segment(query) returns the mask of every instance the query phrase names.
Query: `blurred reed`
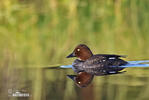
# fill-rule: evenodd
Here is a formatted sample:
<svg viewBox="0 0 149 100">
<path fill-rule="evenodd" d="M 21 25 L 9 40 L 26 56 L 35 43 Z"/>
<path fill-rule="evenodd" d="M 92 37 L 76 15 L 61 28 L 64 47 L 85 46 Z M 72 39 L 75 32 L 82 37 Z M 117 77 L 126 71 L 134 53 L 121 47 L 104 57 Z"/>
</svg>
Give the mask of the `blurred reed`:
<svg viewBox="0 0 149 100">
<path fill-rule="evenodd" d="M 60 0 L 62 1 L 50 0 L 38 0 L 34 1 L 24 0 L 1 0 L 0 7 L 0 48 L 0 64 L 4 64 L 6 59 L 9 59 L 9 63 L 17 67 L 20 65 L 42 65 L 40 66 L 48 65 L 68 63 L 68 60 L 65 59 L 65 57 L 68 53 L 72 51 L 74 47 L 80 43 L 84 43 L 90 46 L 95 53 L 113 53 L 120 54 L 129 55 L 129 59 L 147 59 L 147 55 L 149 54 L 149 48 L 148 44 L 149 40 L 149 32 L 148 28 L 149 24 L 148 17 L 149 19 L 147 0 L 124 0 L 126 1 L 118 0 L 95 1 L 81 0 L 74 0 L 68 1 Z"/>
</svg>

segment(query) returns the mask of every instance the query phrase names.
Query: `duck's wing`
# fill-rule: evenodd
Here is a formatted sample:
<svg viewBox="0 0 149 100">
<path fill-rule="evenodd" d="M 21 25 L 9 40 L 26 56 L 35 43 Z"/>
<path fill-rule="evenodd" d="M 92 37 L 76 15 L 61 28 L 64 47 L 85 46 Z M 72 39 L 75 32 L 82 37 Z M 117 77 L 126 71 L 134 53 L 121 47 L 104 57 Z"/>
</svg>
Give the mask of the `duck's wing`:
<svg viewBox="0 0 149 100">
<path fill-rule="evenodd" d="M 119 57 L 123 57 L 124 56 L 116 55 L 111 55 L 101 54 L 97 54 L 99 55 L 95 55 L 86 60 L 83 65 L 84 68 L 103 68 L 113 66 L 118 66 L 127 64 L 127 62 L 119 58 Z"/>
<path fill-rule="evenodd" d="M 108 73 L 113 72 L 111 73 L 116 72 L 121 70 L 124 68 L 119 67 L 119 66 L 127 64 L 127 62 L 119 58 L 121 56 L 111 55 L 95 55 L 85 61 L 83 65 L 83 69 L 87 72 L 91 74 L 98 75 L 104 75 Z"/>
<path fill-rule="evenodd" d="M 118 58 L 121 57 L 126 58 L 128 56 L 124 55 L 120 55 L 110 54 L 97 54 L 94 56 L 98 55 L 96 56 L 101 56 L 107 58 L 112 58 L 110 59 L 114 58 Z"/>
</svg>

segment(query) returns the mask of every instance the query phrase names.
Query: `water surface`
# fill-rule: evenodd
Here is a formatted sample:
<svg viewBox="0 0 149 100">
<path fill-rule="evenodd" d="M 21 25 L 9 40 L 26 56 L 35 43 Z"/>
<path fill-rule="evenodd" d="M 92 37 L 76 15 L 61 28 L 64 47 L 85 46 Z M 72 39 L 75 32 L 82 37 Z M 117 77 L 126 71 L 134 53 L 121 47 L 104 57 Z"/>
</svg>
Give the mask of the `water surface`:
<svg viewBox="0 0 149 100">
<path fill-rule="evenodd" d="M 149 68 L 128 68 L 124 70 L 128 71 L 122 74 L 121 74 L 106 76 L 99 76 L 95 77 L 93 81 L 88 87 L 84 88 L 80 88 L 76 86 L 72 80 L 66 77 L 67 74 L 76 74 L 71 70 L 73 69 L 62 69 L 56 68 L 52 67 L 54 68 L 20 68 L 6 69 L 2 71 L 1 70 L 0 91 L 1 91 L 0 96 L 1 100 L 11 99 L 14 100 L 92 100 L 144 100 L 148 100 L 149 98 L 148 94 L 149 92 Z"/>
</svg>

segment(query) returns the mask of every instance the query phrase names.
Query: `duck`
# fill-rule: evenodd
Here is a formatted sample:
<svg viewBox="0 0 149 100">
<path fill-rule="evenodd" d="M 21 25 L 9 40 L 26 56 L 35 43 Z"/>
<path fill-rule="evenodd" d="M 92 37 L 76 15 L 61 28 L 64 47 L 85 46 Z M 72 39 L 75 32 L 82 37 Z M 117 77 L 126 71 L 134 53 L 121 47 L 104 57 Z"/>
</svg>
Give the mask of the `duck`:
<svg viewBox="0 0 149 100">
<path fill-rule="evenodd" d="M 120 67 L 128 64 L 128 62 L 120 58 L 124 58 L 127 57 L 123 55 L 107 54 L 93 54 L 89 47 L 87 45 L 83 44 L 80 44 L 76 46 L 72 53 L 71 53 L 66 57 L 69 58 L 75 57 L 78 59 L 75 59 L 72 65 L 73 66 L 73 70 L 77 73 L 78 73 L 78 75 L 73 77 L 73 79 L 71 76 L 71 79 L 75 80 L 77 78 L 75 77 L 79 77 L 82 75 L 81 71 L 82 72 L 89 74 L 90 76 L 95 75 L 97 76 L 108 75 L 114 74 L 121 73 L 120 71 L 124 69 L 126 67 Z M 86 74 L 82 74 L 84 75 L 86 75 Z"/>
<path fill-rule="evenodd" d="M 130 61 L 126 61 L 121 58 L 123 58 L 127 57 L 123 55 L 107 54 L 93 54 L 89 47 L 87 45 L 83 44 L 80 44 L 76 46 L 72 53 L 71 53 L 65 58 L 69 58 L 76 57 L 76 58 L 72 64 L 70 65 L 63 65 L 59 67 L 62 68 L 71 68 L 78 74 L 74 75 L 67 75 L 68 78 L 72 79 L 77 86 L 81 88 L 87 87 L 92 81 L 95 75 L 96 76 L 103 76 L 107 75 L 120 74 L 125 72 L 127 71 L 121 71 L 125 68 L 140 67 L 149 67 L 149 60 Z"/>
</svg>

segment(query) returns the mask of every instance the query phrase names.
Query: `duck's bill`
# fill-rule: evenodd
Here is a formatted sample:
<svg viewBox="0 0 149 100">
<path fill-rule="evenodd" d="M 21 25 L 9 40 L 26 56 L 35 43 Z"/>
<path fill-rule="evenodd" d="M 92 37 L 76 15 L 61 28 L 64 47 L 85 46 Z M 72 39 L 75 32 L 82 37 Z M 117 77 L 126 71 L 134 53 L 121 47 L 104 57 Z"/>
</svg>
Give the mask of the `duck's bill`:
<svg viewBox="0 0 149 100">
<path fill-rule="evenodd" d="M 67 58 L 76 57 L 74 53 L 72 53 L 65 58 Z"/>
</svg>

